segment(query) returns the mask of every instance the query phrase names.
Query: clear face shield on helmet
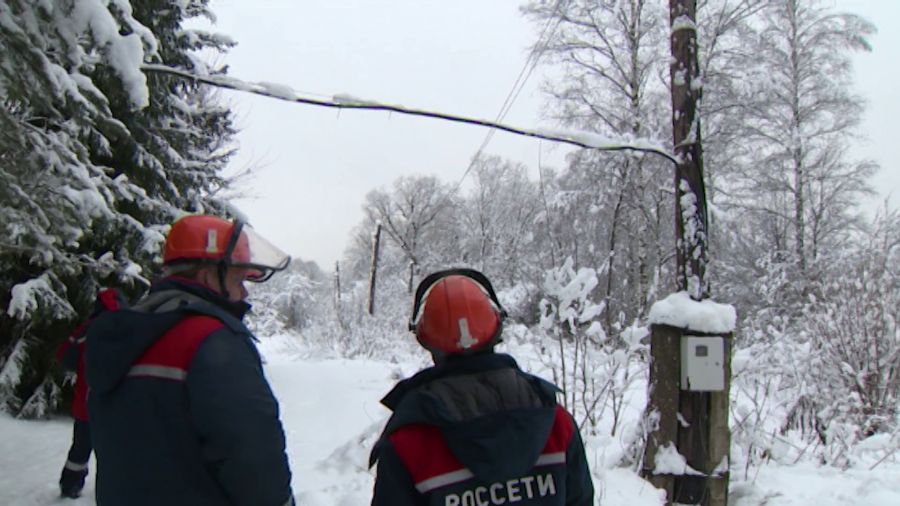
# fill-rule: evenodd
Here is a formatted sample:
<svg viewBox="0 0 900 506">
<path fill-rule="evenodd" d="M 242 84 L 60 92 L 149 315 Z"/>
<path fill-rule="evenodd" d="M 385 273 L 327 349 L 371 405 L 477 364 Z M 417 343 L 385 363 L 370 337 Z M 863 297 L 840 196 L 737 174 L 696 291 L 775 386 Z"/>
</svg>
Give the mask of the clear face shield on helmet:
<svg viewBox="0 0 900 506">
<path fill-rule="evenodd" d="M 269 279 L 274 273 L 285 269 L 291 261 L 291 257 L 256 232 L 248 225 L 240 221 L 235 221 L 232 234 L 225 255 L 225 263 L 230 267 L 245 268 L 250 269 L 245 280 L 253 282 L 263 282 Z"/>
</svg>

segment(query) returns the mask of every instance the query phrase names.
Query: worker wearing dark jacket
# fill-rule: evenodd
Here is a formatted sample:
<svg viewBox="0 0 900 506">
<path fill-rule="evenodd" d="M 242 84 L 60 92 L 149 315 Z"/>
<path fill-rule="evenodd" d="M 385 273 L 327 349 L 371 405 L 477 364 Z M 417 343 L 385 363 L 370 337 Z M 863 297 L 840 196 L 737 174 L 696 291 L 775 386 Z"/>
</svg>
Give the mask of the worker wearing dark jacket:
<svg viewBox="0 0 900 506">
<path fill-rule="evenodd" d="M 500 336 L 505 315 L 489 281 L 480 273 L 466 268 L 434 273 L 423 280 L 417 291 L 410 326 L 420 343 L 433 354 L 435 365 L 398 384 L 381 402 L 394 411 L 372 453 L 370 463 L 378 463 L 372 506 L 484 506 L 509 504 L 587 506 L 593 504 L 593 486 L 579 432 L 570 414 L 556 403 L 556 386 L 520 370 L 512 356 L 492 352 Z"/>
<path fill-rule="evenodd" d="M 230 505 L 277 506 L 293 504 L 290 482 L 291 478 L 278 405 L 268 385 L 252 335 L 241 320 L 250 306 L 243 301 L 247 294 L 243 281 L 259 281 L 286 267 L 290 259 L 243 224 L 209 216 L 187 216 L 174 224 L 167 238 L 164 260 L 169 276 L 153 286 L 148 296 L 132 307 L 99 315 L 87 329 L 86 370 L 89 389 L 88 407 L 98 463 L 97 502 L 100 506 L 138 505 L 195 506 Z"/>
<path fill-rule="evenodd" d="M 76 498 L 80 496 L 89 470 L 89 461 L 92 449 L 89 421 L 87 407 L 87 383 L 85 379 L 84 362 L 85 333 L 90 320 L 105 311 L 118 309 L 121 304 L 120 298 L 115 290 L 105 289 L 99 292 L 90 319 L 80 324 L 62 344 L 57 352 L 57 358 L 66 370 L 75 373 L 71 413 L 74 419 L 72 440 L 59 481 L 61 496 L 69 498 Z"/>
</svg>

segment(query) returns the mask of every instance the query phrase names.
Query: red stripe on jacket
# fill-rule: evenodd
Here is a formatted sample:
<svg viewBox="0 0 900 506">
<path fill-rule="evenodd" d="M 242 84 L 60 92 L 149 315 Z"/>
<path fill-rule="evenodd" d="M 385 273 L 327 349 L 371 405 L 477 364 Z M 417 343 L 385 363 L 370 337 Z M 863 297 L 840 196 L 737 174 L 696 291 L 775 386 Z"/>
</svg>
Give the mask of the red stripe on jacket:
<svg viewBox="0 0 900 506">
<path fill-rule="evenodd" d="M 431 478 L 466 469 L 452 453 L 439 429 L 433 425 L 413 424 L 402 427 L 388 437 L 401 460 L 413 479 L 414 483 L 418 484 Z M 556 406 L 554 423 L 546 444 L 542 451 L 542 455 L 566 452 L 574 434 L 575 427 L 567 411 L 561 405 Z"/>
<path fill-rule="evenodd" d="M 569 414 L 561 405 L 557 405 L 555 415 L 554 425 L 549 437 L 546 445 L 542 453 L 546 454 L 550 453 L 565 452 L 568 448 L 574 435 L 576 429 L 572 420 Z"/>
<path fill-rule="evenodd" d="M 181 372 L 185 375 L 196 352 L 207 336 L 225 326 L 220 320 L 214 317 L 197 315 L 189 317 L 181 321 L 164 334 L 133 364 L 131 376 L 148 376 L 152 377 L 156 375 L 139 372 L 160 368 Z"/>
<path fill-rule="evenodd" d="M 98 297 L 103 306 L 107 310 L 116 310 L 120 309 L 119 299 L 118 293 L 113 289 L 105 289 L 100 291 Z"/>
</svg>

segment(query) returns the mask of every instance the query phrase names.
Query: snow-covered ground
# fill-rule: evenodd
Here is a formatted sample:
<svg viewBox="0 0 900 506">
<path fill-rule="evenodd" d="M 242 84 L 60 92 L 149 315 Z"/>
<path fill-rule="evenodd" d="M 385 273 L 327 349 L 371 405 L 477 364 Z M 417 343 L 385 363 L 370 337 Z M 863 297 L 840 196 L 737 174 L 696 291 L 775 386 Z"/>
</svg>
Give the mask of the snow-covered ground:
<svg viewBox="0 0 900 506">
<path fill-rule="evenodd" d="M 290 337 L 265 339 L 263 350 L 267 360 L 267 375 L 280 401 L 294 478 L 293 485 L 299 504 L 306 506 L 361 506 L 368 505 L 373 477 L 367 467 L 368 452 L 389 413 L 378 402 L 399 377 L 411 374 L 421 365 L 413 360 L 399 364 L 378 361 L 307 357 Z M 900 454 L 885 459 L 872 470 L 868 466 L 844 471 L 805 463 L 790 466 L 773 464 L 751 471 L 749 481 L 734 469 L 731 496 L 731 506 L 896 506 L 900 505 Z M 0 506 L 32 506 L 58 504 L 85 506 L 94 505 L 92 474 L 83 497 L 76 500 L 58 499 L 57 479 L 69 444 L 71 423 L 67 418 L 44 421 L 22 421 L 0 414 Z M 598 503 L 607 506 L 654 506 L 662 504 L 661 494 L 628 469 L 608 467 L 612 455 L 619 451 L 615 437 L 588 438 L 589 455 L 598 492 Z"/>
</svg>

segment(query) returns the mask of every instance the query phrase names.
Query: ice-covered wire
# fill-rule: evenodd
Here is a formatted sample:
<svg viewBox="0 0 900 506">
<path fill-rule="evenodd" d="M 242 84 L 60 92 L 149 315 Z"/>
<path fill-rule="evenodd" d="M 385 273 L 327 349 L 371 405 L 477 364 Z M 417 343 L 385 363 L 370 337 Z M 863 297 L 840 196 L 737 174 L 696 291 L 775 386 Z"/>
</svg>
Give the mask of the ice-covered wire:
<svg viewBox="0 0 900 506">
<path fill-rule="evenodd" d="M 142 71 L 160 73 L 176 76 L 212 86 L 246 92 L 286 101 L 339 109 L 369 110 L 393 112 L 401 114 L 439 119 L 452 122 L 476 125 L 492 128 L 512 134 L 568 144 L 587 149 L 594 149 L 602 151 L 629 151 L 655 154 L 665 158 L 674 164 L 678 163 L 676 156 L 662 148 L 643 142 L 632 142 L 628 140 L 596 140 L 590 138 L 592 134 L 584 133 L 555 133 L 515 127 L 492 121 L 383 103 L 350 97 L 334 96 L 330 100 L 300 96 L 287 91 L 291 88 L 242 81 L 231 77 L 211 75 L 199 75 L 180 69 L 158 64 L 143 64 Z"/>
</svg>

